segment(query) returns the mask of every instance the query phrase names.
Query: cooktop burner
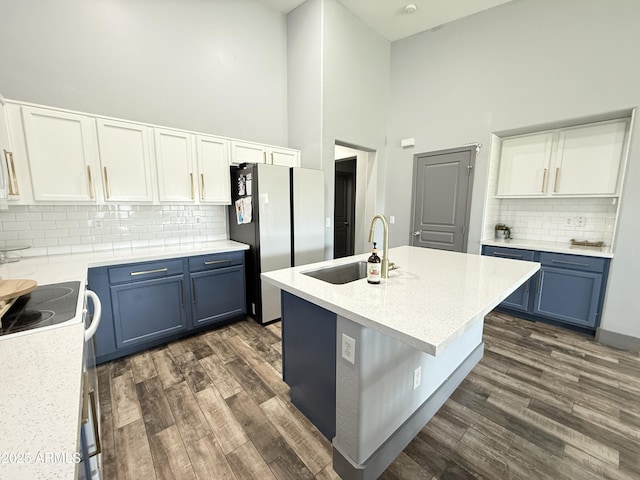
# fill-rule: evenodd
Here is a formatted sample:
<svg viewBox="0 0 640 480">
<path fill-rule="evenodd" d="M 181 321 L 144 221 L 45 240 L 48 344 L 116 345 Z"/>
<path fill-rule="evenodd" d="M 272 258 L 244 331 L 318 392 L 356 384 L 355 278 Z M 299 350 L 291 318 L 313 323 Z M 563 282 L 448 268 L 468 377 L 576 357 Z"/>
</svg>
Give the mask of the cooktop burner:
<svg viewBox="0 0 640 480">
<path fill-rule="evenodd" d="M 72 319 L 76 314 L 76 309 L 80 287 L 80 282 L 65 282 L 55 284 L 43 285 L 38 287 L 30 293 L 19 297 L 2 318 L 2 328 L 0 328 L 0 335 L 4 335 L 65 322 Z"/>
</svg>

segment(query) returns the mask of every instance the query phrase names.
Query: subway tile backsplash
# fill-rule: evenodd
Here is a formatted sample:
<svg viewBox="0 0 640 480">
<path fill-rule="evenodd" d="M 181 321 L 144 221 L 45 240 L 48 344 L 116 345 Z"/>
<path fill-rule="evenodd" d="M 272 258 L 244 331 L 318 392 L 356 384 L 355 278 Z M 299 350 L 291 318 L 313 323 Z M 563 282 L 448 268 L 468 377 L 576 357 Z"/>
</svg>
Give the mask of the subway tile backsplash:
<svg viewBox="0 0 640 480">
<path fill-rule="evenodd" d="M 499 199 L 493 198 L 487 208 L 485 239 L 493 238 L 493 228 L 496 223 L 503 223 L 510 227 L 513 239 L 551 241 L 564 243 L 573 239 L 595 241 L 603 241 L 607 246 L 612 243 L 617 207 L 612 198 L 561 198 L 509 199 L 505 198 Z M 582 218 L 584 225 L 580 225 L 578 217 Z"/>
<path fill-rule="evenodd" d="M 78 253 L 127 248 L 158 246 L 221 240 L 227 239 L 227 207 L 206 205 L 193 206 L 183 205 L 151 206 L 145 205 L 55 206 L 47 205 L 37 206 L 9 206 L 7 210 L 0 211 L 0 246 L 13 245 L 31 245 L 30 249 L 21 251 L 22 256 L 33 256 Z"/>
</svg>

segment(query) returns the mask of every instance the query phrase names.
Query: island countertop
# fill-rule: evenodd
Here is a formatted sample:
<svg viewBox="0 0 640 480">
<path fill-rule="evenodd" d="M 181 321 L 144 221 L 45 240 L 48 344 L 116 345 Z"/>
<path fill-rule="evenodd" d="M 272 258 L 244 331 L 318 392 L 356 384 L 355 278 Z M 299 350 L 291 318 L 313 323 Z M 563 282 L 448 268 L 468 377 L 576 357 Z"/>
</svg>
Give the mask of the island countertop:
<svg viewBox="0 0 640 480">
<path fill-rule="evenodd" d="M 376 285 L 369 284 L 363 279 L 340 285 L 331 284 L 303 274 L 310 271 L 358 261 L 365 261 L 370 254 L 365 254 L 264 273 L 263 280 L 299 297 L 362 325 L 384 333 L 428 354 L 437 355 L 482 317 L 488 313 L 539 270 L 539 263 L 406 246 L 389 249 L 389 259 L 401 268 L 389 272 L 389 278 Z"/>
</svg>

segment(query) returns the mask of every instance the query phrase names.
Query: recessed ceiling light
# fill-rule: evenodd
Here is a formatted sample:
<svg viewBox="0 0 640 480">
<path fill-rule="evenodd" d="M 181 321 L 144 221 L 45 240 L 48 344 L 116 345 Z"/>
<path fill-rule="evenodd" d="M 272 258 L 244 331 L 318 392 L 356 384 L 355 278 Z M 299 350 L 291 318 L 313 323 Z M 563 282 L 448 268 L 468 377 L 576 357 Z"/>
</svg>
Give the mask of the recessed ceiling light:
<svg viewBox="0 0 640 480">
<path fill-rule="evenodd" d="M 408 4 L 404 7 L 405 13 L 410 14 L 412 14 L 416 12 L 417 8 L 418 7 L 414 4 Z"/>
</svg>

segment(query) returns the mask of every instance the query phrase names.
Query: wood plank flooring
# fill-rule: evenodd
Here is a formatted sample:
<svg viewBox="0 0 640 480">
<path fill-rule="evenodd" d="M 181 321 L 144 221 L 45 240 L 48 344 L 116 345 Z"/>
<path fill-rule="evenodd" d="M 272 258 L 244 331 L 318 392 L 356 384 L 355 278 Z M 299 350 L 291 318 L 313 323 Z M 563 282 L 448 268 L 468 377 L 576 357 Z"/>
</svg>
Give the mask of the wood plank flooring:
<svg viewBox="0 0 640 480">
<path fill-rule="evenodd" d="M 494 312 L 487 317 L 484 332 L 485 356 L 438 413 L 381 476 L 384 480 L 532 479 L 627 480 L 640 479 L 640 356 L 599 345 L 592 339 L 576 333 Z M 338 478 L 331 466 L 331 445 L 290 402 L 288 388 L 281 379 L 281 341 L 279 324 L 262 327 L 249 319 L 98 367 L 101 411 L 104 479 L 111 479 L 334 480 Z"/>
</svg>

